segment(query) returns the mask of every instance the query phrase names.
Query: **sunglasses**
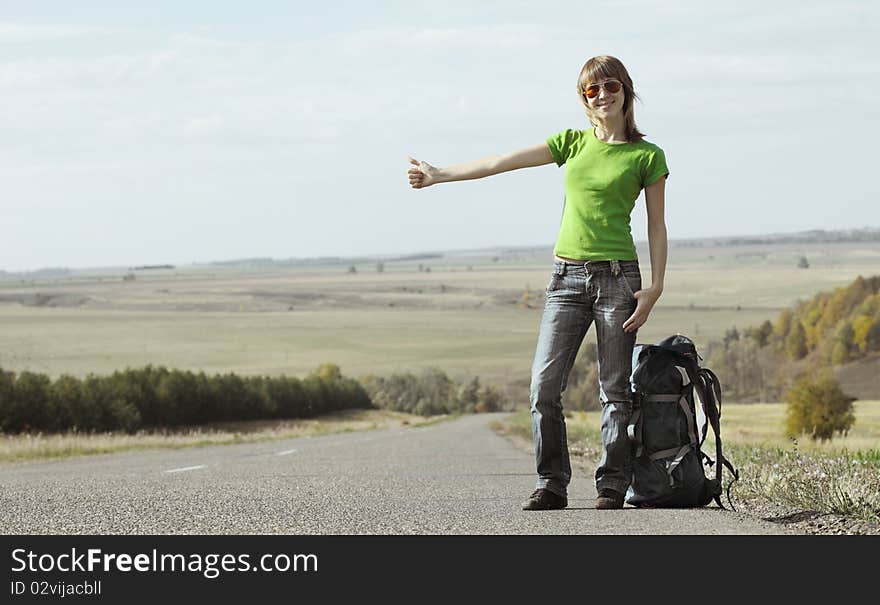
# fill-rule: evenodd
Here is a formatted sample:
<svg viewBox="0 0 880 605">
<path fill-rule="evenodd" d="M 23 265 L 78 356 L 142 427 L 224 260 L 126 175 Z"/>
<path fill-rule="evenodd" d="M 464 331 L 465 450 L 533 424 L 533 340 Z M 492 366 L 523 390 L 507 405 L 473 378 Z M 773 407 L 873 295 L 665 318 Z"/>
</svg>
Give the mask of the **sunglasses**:
<svg viewBox="0 0 880 605">
<path fill-rule="evenodd" d="M 619 92 L 622 87 L 621 81 L 610 79 L 598 84 L 591 84 L 584 89 L 584 94 L 586 97 L 591 99 L 597 97 L 600 93 L 600 88 L 604 88 L 608 92 L 613 94 Z"/>
</svg>

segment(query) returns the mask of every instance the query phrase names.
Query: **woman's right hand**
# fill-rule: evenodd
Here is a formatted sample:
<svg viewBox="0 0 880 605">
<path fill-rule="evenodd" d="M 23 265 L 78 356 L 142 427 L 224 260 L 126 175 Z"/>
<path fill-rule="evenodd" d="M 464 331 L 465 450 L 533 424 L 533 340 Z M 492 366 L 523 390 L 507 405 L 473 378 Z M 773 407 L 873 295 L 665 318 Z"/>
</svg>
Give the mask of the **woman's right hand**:
<svg viewBox="0 0 880 605">
<path fill-rule="evenodd" d="M 438 182 L 437 178 L 439 170 L 433 166 L 425 162 L 409 157 L 411 165 L 408 171 L 409 183 L 412 188 L 417 189 L 427 187 Z"/>
</svg>

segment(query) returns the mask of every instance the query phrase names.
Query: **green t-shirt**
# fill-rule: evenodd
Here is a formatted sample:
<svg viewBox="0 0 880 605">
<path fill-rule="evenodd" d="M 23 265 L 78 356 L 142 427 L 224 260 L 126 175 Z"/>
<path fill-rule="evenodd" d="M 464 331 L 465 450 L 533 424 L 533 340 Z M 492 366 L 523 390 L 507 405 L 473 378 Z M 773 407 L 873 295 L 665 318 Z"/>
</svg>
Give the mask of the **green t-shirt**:
<svg viewBox="0 0 880 605">
<path fill-rule="evenodd" d="M 637 255 L 630 228 L 630 216 L 641 190 L 668 174 L 664 153 L 660 147 L 644 140 L 636 143 L 611 144 L 598 140 L 593 128 L 586 130 L 565 130 L 548 138 L 547 143 L 557 165 L 565 165 L 565 201 L 560 229 L 554 252 L 557 256 L 588 260 L 637 260 Z"/>
</svg>

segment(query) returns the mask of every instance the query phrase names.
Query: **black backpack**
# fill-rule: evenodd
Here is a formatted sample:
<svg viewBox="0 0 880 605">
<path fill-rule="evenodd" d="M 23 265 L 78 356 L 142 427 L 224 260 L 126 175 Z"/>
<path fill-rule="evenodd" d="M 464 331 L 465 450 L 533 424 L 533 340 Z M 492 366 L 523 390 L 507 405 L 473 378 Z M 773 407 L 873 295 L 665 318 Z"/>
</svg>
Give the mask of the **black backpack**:
<svg viewBox="0 0 880 605">
<path fill-rule="evenodd" d="M 718 379 L 711 370 L 701 367 L 701 360 L 692 341 L 682 334 L 666 338 L 655 345 L 635 345 L 631 383 L 633 394 L 633 412 L 628 428 L 628 434 L 634 450 L 632 483 L 626 495 L 626 502 L 637 507 L 701 507 L 713 500 L 722 508 L 722 466 L 727 467 L 733 476 L 727 487 L 727 498 L 730 505 L 730 485 L 739 478 L 739 473 L 723 455 L 720 431 L 721 389 Z M 707 424 L 711 424 L 716 443 L 715 462 L 700 449 L 706 437 Z M 715 465 L 715 478 L 707 478 L 703 468 L 704 461 L 710 467 Z"/>
</svg>

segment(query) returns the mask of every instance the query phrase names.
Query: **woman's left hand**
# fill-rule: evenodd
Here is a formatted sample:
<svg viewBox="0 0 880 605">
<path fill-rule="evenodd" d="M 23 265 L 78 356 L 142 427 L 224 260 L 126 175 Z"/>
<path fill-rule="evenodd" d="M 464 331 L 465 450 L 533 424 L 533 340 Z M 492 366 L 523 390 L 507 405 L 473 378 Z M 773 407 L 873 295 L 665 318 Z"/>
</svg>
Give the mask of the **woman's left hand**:
<svg viewBox="0 0 880 605">
<path fill-rule="evenodd" d="M 662 290 L 653 286 L 648 288 L 639 290 L 633 294 L 637 301 L 637 306 L 635 312 L 623 323 L 623 330 L 629 333 L 635 331 L 645 323 L 654 305 L 662 293 Z"/>
</svg>

